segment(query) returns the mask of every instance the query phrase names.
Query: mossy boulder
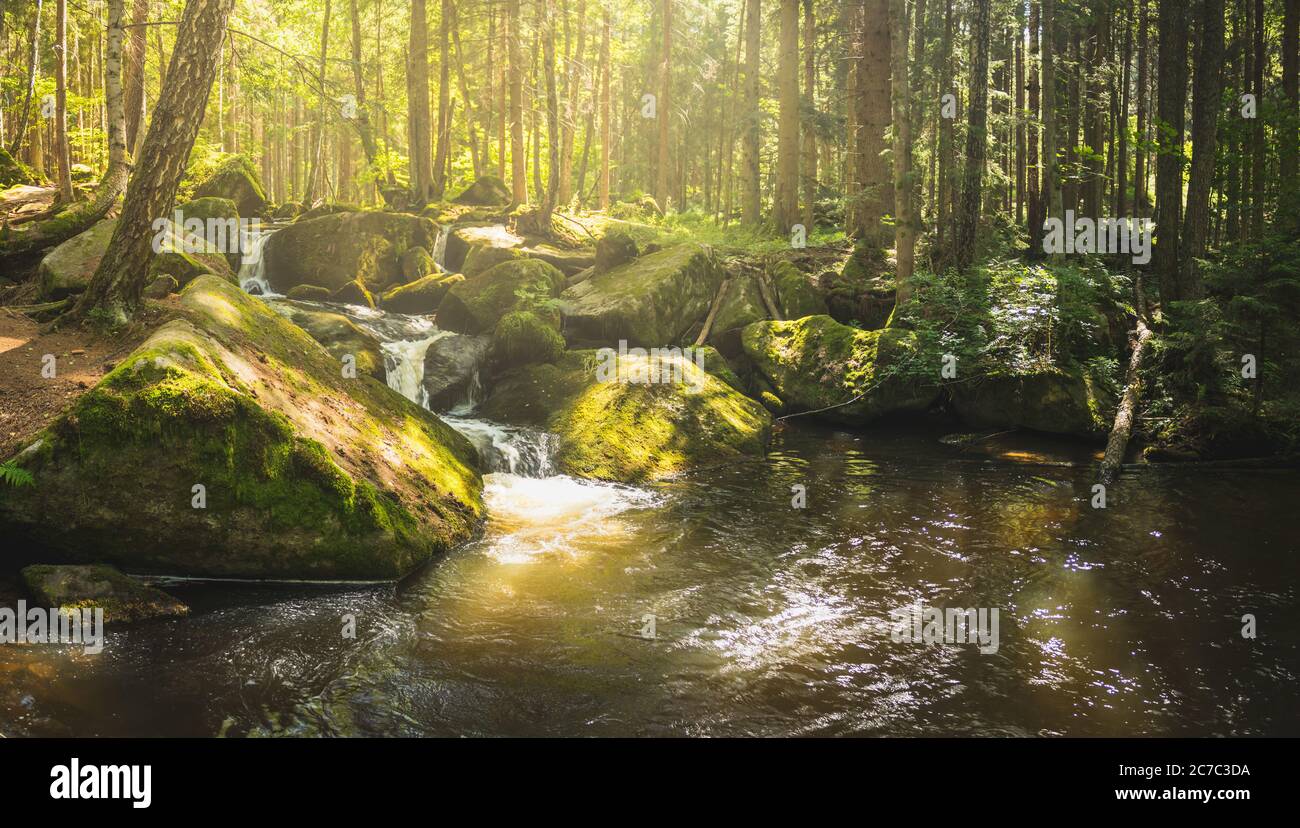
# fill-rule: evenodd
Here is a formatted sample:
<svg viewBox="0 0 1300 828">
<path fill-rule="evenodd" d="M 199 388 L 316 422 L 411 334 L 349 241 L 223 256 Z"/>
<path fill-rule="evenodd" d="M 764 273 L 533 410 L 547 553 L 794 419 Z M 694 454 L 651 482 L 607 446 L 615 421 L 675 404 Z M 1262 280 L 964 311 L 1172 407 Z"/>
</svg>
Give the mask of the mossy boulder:
<svg viewBox="0 0 1300 828">
<path fill-rule="evenodd" d="M 511 191 L 501 179 L 494 176 L 481 176 L 472 184 L 452 200 L 455 204 L 478 206 L 507 206 L 511 201 Z"/>
<path fill-rule="evenodd" d="M 562 248 L 548 243 L 539 243 L 518 249 L 520 253 L 526 256 L 539 259 L 553 265 L 566 276 L 571 276 L 592 267 L 595 262 L 595 254 L 593 248 Z"/>
<path fill-rule="evenodd" d="M 915 332 L 894 328 L 866 331 L 841 324 L 822 314 L 797 320 L 757 322 L 743 329 L 742 348 L 758 374 L 787 412 L 816 411 L 821 419 L 853 425 L 865 425 L 887 415 L 922 412 L 935 401 L 939 393 L 937 365 L 932 381 L 916 370 L 911 361 L 918 348 Z"/>
<path fill-rule="evenodd" d="M 550 264 L 536 259 L 519 259 L 502 263 L 474 277 L 453 285 L 446 293 L 437 311 L 437 322 L 441 329 L 470 334 L 490 333 L 501 318 L 512 311 L 529 310 L 548 320 L 558 323 L 558 314 L 552 304 L 564 286 L 564 276 Z"/>
<path fill-rule="evenodd" d="M 424 247 L 417 246 L 404 251 L 399 260 L 403 281 L 409 283 L 438 272 L 438 268 L 433 258 Z"/>
<path fill-rule="evenodd" d="M 282 303 L 274 303 L 273 307 L 292 322 L 303 329 L 341 363 L 350 357 L 358 375 L 367 375 L 381 381 L 386 381 L 386 367 L 379 341 L 344 315 L 328 311 L 311 310 Z"/>
<path fill-rule="evenodd" d="M 14 158 L 5 148 L 0 148 L 0 189 L 5 189 L 17 185 L 34 185 L 38 183 L 37 178 L 33 170 L 25 164 Z"/>
<path fill-rule="evenodd" d="M 565 341 L 553 325 L 543 320 L 530 311 L 517 311 L 506 314 L 498 321 L 493 334 L 492 355 L 497 364 L 504 366 L 515 366 L 534 363 L 555 361 L 565 351 Z"/>
<path fill-rule="evenodd" d="M 278 206 L 273 210 L 272 217 L 277 220 L 293 220 L 303 212 L 303 204 L 291 201 Z"/>
<path fill-rule="evenodd" d="M 503 262 L 525 257 L 525 254 L 518 248 L 497 247 L 489 246 L 476 246 L 470 248 L 466 253 L 461 271 L 467 278 L 477 275 Z"/>
<path fill-rule="evenodd" d="M 431 220 L 407 214 L 364 211 L 336 213 L 294 223 L 272 235 L 263 248 L 268 279 L 276 292 L 285 293 L 298 284 L 313 284 L 335 291 L 354 279 L 360 280 L 368 290 L 375 291 L 403 282 L 401 256 L 414 246 L 432 250 L 439 230 Z"/>
<path fill-rule="evenodd" d="M 9 491 L 0 500 L 0 529 L 9 540 L 4 562 L 20 566 L 22 550 L 36 550 L 75 563 L 103 561 L 139 572 L 199 576 L 326 579 L 393 579 L 472 536 L 481 520 L 481 481 L 472 444 L 440 420 L 371 377 L 343 378 L 338 362 L 307 333 L 229 283 L 206 275 L 193 281 L 180 295 L 180 317 L 169 321 L 45 429 L 16 462 L 35 476 L 35 485 Z"/>
<path fill-rule="evenodd" d="M 155 277 L 143 291 L 143 295 L 148 299 L 160 300 L 177 291 L 180 286 L 178 280 L 170 274 L 163 273 Z"/>
<path fill-rule="evenodd" d="M 560 472 L 580 477 L 630 483 L 662 479 L 697 468 L 762 455 L 770 436 L 771 418 L 765 409 L 680 354 L 656 359 L 648 355 L 602 356 L 596 351 L 569 351 L 556 364 L 528 365 L 498 379 L 481 411 L 487 418 L 546 428 L 557 436 L 555 462 Z M 665 369 L 677 380 L 666 382 L 618 381 L 618 377 L 664 376 Z"/>
<path fill-rule="evenodd" d="M 756 275 L 745 271 L 732 273 L 732 279 L 711 329 L 710 341 L 716 341 L 727 332 L 743 328 L 755 322 L 766 320 L 769 316 L 763 301 L 758 285 Z"/>
<path fill-rule="evenodd" d="M 204 180 L 197 185 L 193 192 L 193 198 L 217 197 L 227 199 L 235 203 L 240 217 L 260 217 L 267 208 L 265 193 L 255 165 L 247 156 L 235 155 L 227 158 Z"/>
<path fill-rule="evenodd" d="M 357 305 L 373 309 L 375 305 L 374 297 L 360 280 L 354 280 L 342 286 L 331 294 L 331 301 L 343 304 Z"/>
<path fill-rule="evenodd" d="M 26 567 L 21 571 L 22 580 L 34 599 L 43 606 L 67 610 L 103 610 L 104 624 L 121 624 L 170 617 L 182 617 L 189 614 L 189 608 L 182 602 L 162 591 L 124 574 L 114 567 L 106 564 L 72 565 L 51 565 L 39 564 Z"/>
<path fill-rule="evenodd" d="M 298 285 L 290 289 L 285 295 L 289 299 L 299 301 L 304 301 L 327 302 L 331 300 L 332 293 L 329 289 L 315 285 L 305 285 Z"/>
<path fill-rule="evenodd" d="M 595 252 L 595 267 L 598 272 L 604 272 L 636 259 L 639 254 L 639 249 L 634 239 L 627 233 L 621 230 L 613 230 L 603 235 L 596 243 Z"/>
<path fill-rule="evenodd" d="M 192 200 L 178 207 L 177 211 L 181 214 L 183 221 L 187 222 L 191 219 L 197 219 L 207 225 L 212 222 L 211 226 L 221 234 L 227 244 L 217 246 L 224 250 L 224 254 L 231 269 L 237 272 L 241 263 L 242 253 L 240 249 L 241 239 L 239 228 L 239 212 L 236 204 L 229 199 L 216 197 L 205 197 Z M 208 236 L 208 241 L 213 241 L 212 236 Z"/>
<path fill-rule="evenodd" d="M 776 262 L 769 270 L 768 275 L 776 294 L 775 301 L 784 319 L 799 319 L 809 316 L 827 314 L 827 305 L 820 292 L 800 270 L 788 261 Z"/>
<path fill-rule="evenodd" d="M 993 375 L 954 385 L 951 390 L 952 406 L 965 422 L 975 427 L 1024 428 L 1042 432 L 1092 438 L 1104 438 L 1113 423 L 1116 398 L 1103 382 L 1081 367 L 1074 366 L 1066 370 L 1053 369 L 1018 375 Z"/>
<path fill-rule="evenodd" d="M 723 271 L 711 249 L 698 243 L 684 243 L 643 257 L 587 279 L 565 290 L 561 298 L 561 309 L 565 317 L 565 335 L 572 345 L 616 346 L 620 340 L 626 340 L 630 346 L 658 346 L 684 344 L 703 322 L 723 277 Z"/>
<path fill-rule="evenodd" d="M 450 230 L 445 242 L 444 255 L 444 266 L 448 271 L 463 272 L 470 251 L 476 248 L 495 248 L 510 249 L 523 247 L 525 242 L 524 238 L 510 231 L 505 225 L 498 223 L 460 224 Z"/>
<path fill-rule="evenodd" d="M 430 344 L 424 355 L 423 387 L 428 397 L 428 405 L 433 410 L 446 411 L 467 402 L 483 380 L 491 344 L 490 337 L 450 333 L 443 331 Z"/>
<path fill-rule="evenodd" d="M 324 216 L 340 213 L 356 212 L 362 209 L 356 205 L 334 202 L 326 202 L 301 212 L 295 219 L 295 221 L 303 221 Z"/>
<path fill-rule="evenodd" d="M 60 299 L 85 290 L 103 258 L 117 224 L 117 218 L 101 220 L 83 232 L 63 242 L 44 256 L 37 270 L 41 296 L 48 300 Z M 150 266 L 151 282 L 163 274 L 171 275 L 183 286 L 198 275 L 213 274 L 234 283 L 235 276 L 224 254 L 196 238 L 183 239 L 171 229 L 167 229 L 161 243 L 164 251 L 155 255 Z"/>
<path fill-rule="evenodd" d="M 398 313 L 427 315 L 435 313 L 448 290 L 455 285 L 465 280 L 464 275 L 435 272 L 416 280 L 393 288 L 380 295 L 379 306 L 385 310 Z"/>
</svg>

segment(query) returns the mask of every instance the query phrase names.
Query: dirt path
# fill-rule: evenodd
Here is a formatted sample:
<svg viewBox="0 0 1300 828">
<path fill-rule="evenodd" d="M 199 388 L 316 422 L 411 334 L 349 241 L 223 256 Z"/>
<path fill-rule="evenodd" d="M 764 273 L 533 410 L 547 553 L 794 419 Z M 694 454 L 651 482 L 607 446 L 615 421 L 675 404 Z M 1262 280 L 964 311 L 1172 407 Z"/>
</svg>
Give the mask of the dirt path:
<svg viewBox="0 0 1300 828">
<path fill-rule="evenodd" d="M 37 323 L 13 311 L 0 307 L 0 462 L 26 446 L 31 438 L 94 384 L 148 335 L 167 314 L 164 309 L 151 306 L 144 319 L 119 338 L 99 336 L 78 328 L 42 334 Z M 53 377 L 47 376 L 48 355 L 53 357 Z"/>
</svg>

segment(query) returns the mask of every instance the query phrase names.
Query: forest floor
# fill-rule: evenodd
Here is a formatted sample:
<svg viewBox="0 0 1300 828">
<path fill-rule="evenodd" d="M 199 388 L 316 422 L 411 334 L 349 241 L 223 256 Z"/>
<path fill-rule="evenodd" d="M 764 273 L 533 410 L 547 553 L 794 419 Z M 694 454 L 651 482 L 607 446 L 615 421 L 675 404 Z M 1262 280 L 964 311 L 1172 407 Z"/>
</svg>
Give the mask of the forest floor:
<svg viewBox="0 0 1300 828">
<path fill-rule="evenodd" d="M 152 331 L 166 314 L 162 309 L 151 306 L 145 320 L 116 335 L 101 335 L 77 326 L 55 331 L 43 331 L 40 324 L 16 312 L 0 307 L 0 457 L 8 457 L 24 447 L 30 439 L 97 382 Z M 54 355 L 54 377 L 47 376 L 45 355 Z"/>
</svg>

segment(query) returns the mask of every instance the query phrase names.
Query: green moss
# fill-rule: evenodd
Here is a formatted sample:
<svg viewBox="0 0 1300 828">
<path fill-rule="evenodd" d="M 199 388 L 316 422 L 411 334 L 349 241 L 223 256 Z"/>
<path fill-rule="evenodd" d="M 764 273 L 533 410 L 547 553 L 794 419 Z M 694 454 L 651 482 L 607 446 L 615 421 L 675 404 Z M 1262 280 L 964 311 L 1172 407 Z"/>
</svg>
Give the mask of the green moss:
<svg viewBox="0 0 1300 828">
<path fill-rule="evenodd" d="M 514 366 L 532 363 L 554 362 L 565 351 L 565 341 L 555 328 L 530 311 L 514 311 L 503 316 L 497 324 L 493 336 L 492 351 L 494 359 L 501 365 Z"/>
<path fill-rule="evenodd" d="M 554 266 L 536 259 L 518 259 L 499 264 L 476 276 L 452 286 L 438 307 L 438 323 L 440 328 L 463 333 L 476 334 L 491 331 L 502 317 L 513 311 L 530 311 L 558 326 L 559 315 L 553 301 L 564 287 L 564 277 Z"/>
<path fill-rule="evenodd" d="M 387 311 L 410 314 L 433 314 L 449 289 L 465 279 L 462 275 L 435 272 L 407 284 L 397 286 L 383 293 L 379 302 L 380 306 Z"/>
</svg>

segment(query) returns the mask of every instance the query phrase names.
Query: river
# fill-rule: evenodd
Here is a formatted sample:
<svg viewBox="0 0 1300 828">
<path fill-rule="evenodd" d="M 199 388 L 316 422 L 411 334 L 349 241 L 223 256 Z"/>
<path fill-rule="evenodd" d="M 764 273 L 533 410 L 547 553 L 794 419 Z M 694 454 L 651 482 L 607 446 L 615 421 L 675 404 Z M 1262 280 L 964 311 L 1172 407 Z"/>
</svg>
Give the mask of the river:
<svg viewBox="0 0 1300 828">
<path fill-rule="evenodd" d="M 1300 478 L 1294 471 L 1154 468 L 1124 473 L 1103 509 L 1091 508 L 1091 449 L 1041 438 L 997 434 L 974 442 L 941 439 L 954 428 L 892 426 L 853 434 L 794 420 L 778 429 L 768 456 L 637 488 L 554 475 L 546 435 L 474 419 L 468 402 L 449 422 L 479 445 L 492 471 L 486 478 L 487 523 L 482 535 L 396 584 L 315 586 L 179 582 L 168 587 L 193 607 L 192 617 L 113 631 L 99 656 L 68 648 L 0 646 L 0 732 L 9 735 L 1144 735 L 1300 735 L 1300 533 L 1294 521 Z M 974 644 L 895 643 L 890 612 L 911 605 L 999 609 L 997 652 L 984 653 Z M 390 385 L 419 400 L 417 359 L 437 330 L 426 320 L 348 309 L 353 318 L 386 339 Z M 1255 638 L 1242 638 L 1246 614 L 1255 616 Z M 805 507 L 793 506 L 793 486 L 805 486 Z"/>
</svg>

